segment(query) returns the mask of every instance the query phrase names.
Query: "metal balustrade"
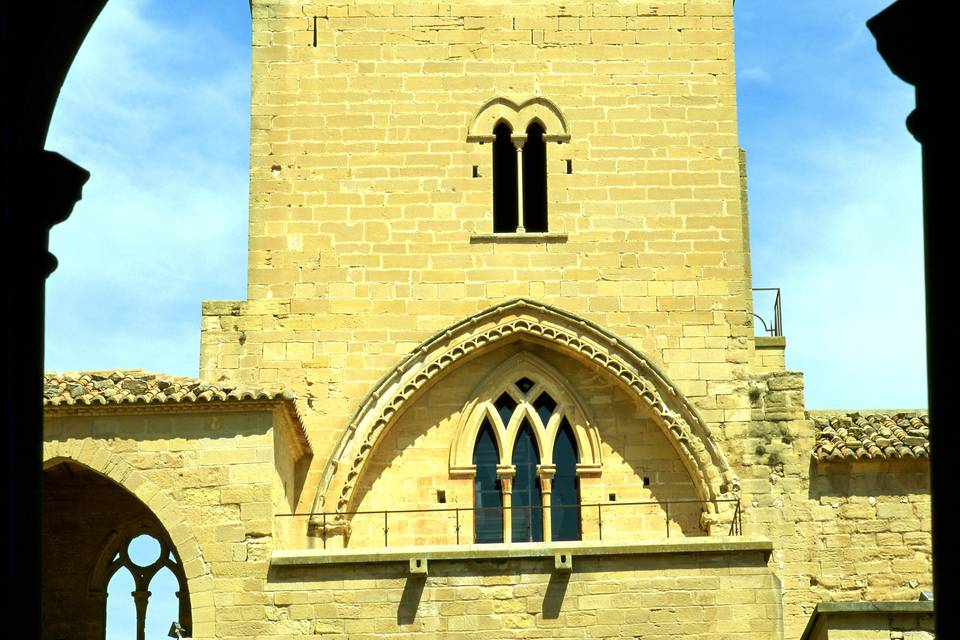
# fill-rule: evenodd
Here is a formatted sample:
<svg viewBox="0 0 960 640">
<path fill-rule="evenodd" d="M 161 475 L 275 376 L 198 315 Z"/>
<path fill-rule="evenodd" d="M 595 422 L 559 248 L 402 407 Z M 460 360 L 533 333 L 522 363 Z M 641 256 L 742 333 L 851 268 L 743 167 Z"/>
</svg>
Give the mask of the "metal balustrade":
<svg viewBox="0 0 960 640">
<path fill-rule="evenodd" d="M 756 313 L 752 315 L 759 320 L 763 327 L 763 329 L 769 336 L 778 337 L 783 336 L 781 301 L 781 295 L 780 288 L 753 288 L 752 292 L 775 292 L 773 304 L 773 318 L 769 324 L 764 318 Z"/>
<path fill-rule="evenodd" d="M 700 529 L 700 516 L 706 503 L 715 505 L 715 517 L 722 520 L 716 526 L 728 527 L 727 536 L 740 536 L 743 532 L 741 503 L 737 497 L 708 501 L 689 499 L 634 501 L 616 501 L 570 505 L 482 507 L 448 507 L 277 514 L 281 517 L 310 517 L 311 525 L 322 539 L 323 548 L 327 548 L 327 539 L 351 530 L 366 533 L 368 540 L 377 529 L 382 532 L 384 548 L 391 546 L 391 530 L 399 529 L 401 538 L 419 537 L 432 539 L 431 544 L 486 544 L 474 542 L 474 514 L 481 512 L 497 512 L 504 521 L 509 517 L 512 525 L 513 513 L 518 510 L 541 510 L 543 534 L 547 532 L 552 515 L 564 509 L 578 509 L 581 532 L 578 541 L 604 541 L 605 529 L 608 541 L 630 541 L 661 530 L 647 527 L 629 529 L 623 526 L 633 523 L 648 523 L 652 517 L 662 522 L 664 537 L 669 538 L 678 533 L 677 528 L 697 531 L 696 536 L 708 535 Z M 508 543 L 525 542 L 541 542 L 545 540 L 530 540 L 532 531 L 528 528 L 525 539 L 503 540 Z M 530 523 L 534 518 L 531 512 L 523 521 Z M 720 510 L 722 504 L 732 505 L 732 509 Z M 419 528 L 419 532 L 411 533 L 410 526 Z M 355 548 L 368 548 L 372 545 L 363 545 Z M 344 547 L 351 547 L 345 539 Z M 631 508 L 633 513 L 623 513 Z"/>
</svg>

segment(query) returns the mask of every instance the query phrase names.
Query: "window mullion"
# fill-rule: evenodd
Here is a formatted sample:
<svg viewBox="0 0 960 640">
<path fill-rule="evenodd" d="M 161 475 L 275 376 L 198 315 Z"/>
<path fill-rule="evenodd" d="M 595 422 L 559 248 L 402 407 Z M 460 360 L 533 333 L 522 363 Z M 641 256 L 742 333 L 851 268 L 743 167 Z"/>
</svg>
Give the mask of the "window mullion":
<svg viewBox="0 0 960 640">
<path fill-rule="evenodd" d="M 552 465 L 539 465 L 537 470 L 540 480 L 542 497 L 543 531 L 543 539 L 546 543 L 552 541 L 552 484 L 555 473 L 555 467 Z"/>
<path fill-rule="evenodd" d="M 146 613 L 149 597 L 152 593 L 145 588 L 140 588 L 138 584 L 138 588 L 132 593 L 135 603 L 137 618 L 137 640 L 145 640 L 145 629 Z"/>
<path fill-rule="evenodd" d="M 513 136 L 512 139 L 517 153 L 516 174 L 517 172 L 518 226 L 515 232 L 520 233 L 525 233 L 524 204 L 523 167 L 523 147 L 526 141 L 526 137 Z"/>
</svg>

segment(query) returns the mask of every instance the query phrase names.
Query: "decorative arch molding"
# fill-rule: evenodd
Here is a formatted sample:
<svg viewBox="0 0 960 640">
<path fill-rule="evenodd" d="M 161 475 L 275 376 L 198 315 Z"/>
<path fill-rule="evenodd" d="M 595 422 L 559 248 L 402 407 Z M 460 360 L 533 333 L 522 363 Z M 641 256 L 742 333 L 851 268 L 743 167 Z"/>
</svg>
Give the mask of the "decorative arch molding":
<svg viewBox="0 0 960 640">
<path fill-rule="evenodd" d="M 739 492 L 739 482 L 697 411 L 659 369 L 636 349 L 594 323 L 552 306 L 521 298 L 508 301 L 464 319 L 426 340 L 380 381 L 360 404 L 337 443 L 322 475 L 312 512 L 321 513 L 335 477 L 339 479 L 336 504 L 337 522 L 343 523 L 353 501 L 357 483 L 381 436 L 419 396 L 455 367 L 476 357 L 495 345 L 500 347 L 520 339 L 563 352 L 606 372 L 624 389 L 652 411 L 657 423 L 684 463 L 708 512 L 716 512 L 715 500 L 732 491 Z M 310 520 L 313 527 L 320 526 L 319 517 Z"/>
<path fill-rule="evenodd" d="M 450 451 L 450 472 L 452 476 L 472 476 L 475 472 L 473 454 L 476 440 L 485 418 L 493 425 L 500 456 L 500 465 L 511 466 L 511 456 L 523 417 L 539 428 L 533 430 L 543 465 L 552 465 L 553 444 L 562 421 L 565 417 L 573 432 L 580 458 L 577 468 L 579 473 L 599 473 L 602 461 L 599 433 L 575 391 L 554 368 L 527 351 L 522 351 L 492 370 L 468 396 L 470 400 L 461 413 Z M 544 390 L 558 403 L 547 424 L 542 424 L 539 416 L 532 410 L 527 399 L 535 399 Z M 508 424 L 504 424 L 494 408 L 495 401 L 503 393 L 509 394 L 523 410 L 515 412 Z M 515 388 L 514 381 L 524 377 L 537 381 L 526 395 Z"/>
<path fill-rule="evenodd" d="M 191 616 L 195 626 L 194 631 L 196 636 L 196 621 L 204 619 L 195 602 L 204 600 L 196 596 L 213 590 L 212 575 L 202 555 L 201 549 L 177 503 L 170 495 L 115 453 L 92 439 L 73 443 L 45 443 L 43 466 L 45 470 L 62 463 L 72 463 L 80 465 L 115 482 L 142 502 L 157 519 L 166 532 L 164 537 L 173 546 L 178 557 L 190 592 Z M 113 538 L 104 541 L 102 554 L 106 554 Z"/>
<path fill-rule="evenodd" d="M 559 108 L 551 101 L 541 96 L 537 96 L 518 103 L 504 97 L 496 97 L 486 102 L 474 117 L 468 128 L 467 142 L 491 143 L 495 141 L 494 128 L 501 122 L 505 122 L 511 127 L 513 142 L 523 142 L 526 138 L 527 127 L 533 122 L 538 122 L 545 131 L 544 142 L 569 142 L 571 138 L 568 129 L 567 122 Z"/>
</svg>

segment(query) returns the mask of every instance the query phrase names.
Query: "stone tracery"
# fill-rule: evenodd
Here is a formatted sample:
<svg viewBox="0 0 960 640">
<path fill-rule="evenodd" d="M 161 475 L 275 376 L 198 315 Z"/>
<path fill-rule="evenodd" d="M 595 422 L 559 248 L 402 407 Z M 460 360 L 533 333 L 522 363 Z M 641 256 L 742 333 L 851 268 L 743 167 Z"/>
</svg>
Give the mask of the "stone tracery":
<svg viewBox="0 0 960 640">
<path fill-rule="evenodd" d="M 336 446 L 324 472 L 312 512 L 322 512 L 327 495 L 338 478 L 335 510 L 342 522 L 351 508 L 357 483 L 380 437 L 415 399 L 452 367 L 484 352 L 488 346 L 522 340 L 564 351 L 612 375 L 618 382 L 655 413 L 657 423 L 674 446 L 691 475 L 701 500 L 710 501 L 739 488 L 738 481 L 695 410 L 653 364 L 633 348 L 593 323 L 551 306 L 524 299 L 516 299 L 478 313 L 429 338 L 380 382 L 362 402 Z M 715 505 L 708 502 L 706 509 L 715 511 Z"/>
</svg>

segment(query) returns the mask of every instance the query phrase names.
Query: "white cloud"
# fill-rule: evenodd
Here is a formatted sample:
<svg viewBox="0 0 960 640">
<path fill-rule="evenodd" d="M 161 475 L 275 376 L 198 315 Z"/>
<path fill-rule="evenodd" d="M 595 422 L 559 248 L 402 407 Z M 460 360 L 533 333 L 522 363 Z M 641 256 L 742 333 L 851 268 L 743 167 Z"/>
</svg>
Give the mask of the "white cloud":
<svg viewBox="0 0 960 640">
<path fill-rule="evenodd" d="M 738 72 L 738 79 L 743 81 L 760 82 L 768 82 L 772 79 L 767 71 L 759 67 L 749 67 Z"/>
</svg>

